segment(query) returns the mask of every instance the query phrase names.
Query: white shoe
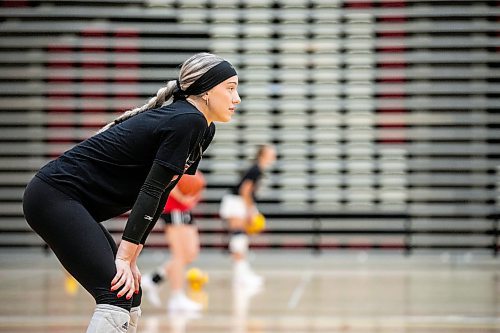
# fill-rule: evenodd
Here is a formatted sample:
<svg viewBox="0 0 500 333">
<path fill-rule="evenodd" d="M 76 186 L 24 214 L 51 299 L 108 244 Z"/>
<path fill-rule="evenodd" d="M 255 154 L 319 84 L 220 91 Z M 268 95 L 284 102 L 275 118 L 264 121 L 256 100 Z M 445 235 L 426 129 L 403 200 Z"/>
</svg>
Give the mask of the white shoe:
<svg viewBox="0 0 500 333">
<path fill-rule="evenodd" d="M 156 307 L 161 307 L 161 299 L 160 299 L 158 287 L 156 283 L 152 281 L 152 279 L 150 275 L 146 275 L 142 277 L 141 282 L 141 286 L 149 302 Z"/>
<path fill-rule="evenodd" d="M 189 299 L 184 293 L 180 292 L 181 293 L 177 293 L 171 297 L 168 303 L 168 311 L 183 312 L 197 312 L 202 310 L 203 306 L 200 304 Z"/>
<path fill-rule="evenodd" d="M 196 312 L 190 311 L 192 312 L 169 311 L 168 316 L 169 322 L 171 326 L 171 332 L 175 333 L 176 332 L 187 332 L 187 325 L 190 321 L 201 318 L 202 316 L 200 312 Z M 158 331 L 153 331 L 156 332 Z"/>
<path fill-rule="evenodd" d="M 252 272 L 253 273 L 240 274 L 236 276 L 235 277 L 235 281 L 234 279 L 235 284 L 239 285 L 243 287 L 254 288 L 260 288 L 263 284 L 264 281 L 262 277 Z"/>
<path fill-rule="evenodd" d="M 255 273 L 246 262 L 240 264 L 235 266 L 234 273 L 234 283 L 238 286 L 249 288 L 259 288 L 264 284 L 264 279 L 260 276 Z"/>
</svg>

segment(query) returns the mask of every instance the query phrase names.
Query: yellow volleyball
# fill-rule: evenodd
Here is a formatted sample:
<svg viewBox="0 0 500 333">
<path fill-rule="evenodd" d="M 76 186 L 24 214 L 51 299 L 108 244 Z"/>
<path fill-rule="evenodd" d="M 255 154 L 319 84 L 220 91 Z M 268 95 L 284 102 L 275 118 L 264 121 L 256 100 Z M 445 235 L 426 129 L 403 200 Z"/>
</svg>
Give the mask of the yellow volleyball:
<svg viewBox="0 0 500 333">
<path fill-rule="evenodd" d="M 186 277 L 187 283 L 190 288 L 194 290 L 201 290 L 206 283 L 208 282 L 209 278 L 208 279 L 208 274 L 197 268 L 194 267 L 189 269 L 186 273 Z"/>
<path fill-rule="evenodd" d="M 246 230 L 247 234 L 256 234 L 261 232 L 265 229 L 266 225 L 266 219 L 264 215 L 260 213 L 259 213 L 252 218 L 251 222 L 247 225 Z"/>
</svg>

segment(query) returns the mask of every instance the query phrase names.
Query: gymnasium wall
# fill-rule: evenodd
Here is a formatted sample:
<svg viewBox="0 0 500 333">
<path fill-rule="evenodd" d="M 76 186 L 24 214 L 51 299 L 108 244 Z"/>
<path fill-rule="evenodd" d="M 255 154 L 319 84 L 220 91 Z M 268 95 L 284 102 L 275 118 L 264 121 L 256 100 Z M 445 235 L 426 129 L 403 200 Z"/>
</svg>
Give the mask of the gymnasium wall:
<svg viewBox="0 0 500 333">
<path fill-rule="evenodd" d="M 344 248 L 410 250 L 465 250 L 496 253 L 498 246 L 498 224 L 491 216 L 498 208 L 500 176 L 499 21 L 500 8 L 497 1 L 397 0 L 295 0 L 283 1 L 261 0 L 182 1 L 164 0 L 134 1 L 1 1 L 0 9 L 0 247 L 40 246 L 43 242 L 29 230 L 22 215 L 21 200 L 24 187 L 40 166 L 90 135 L 117 114 L 143 103 L 168 80 L 176 77 L 179 63 L 198 51 L 210 51 L 229 59 L 239 70 L 242 103 L 231 124 L 218 124 L 216 140 L 206 153 L 201 167 L 209 182 L 203 203 L 196 209 L 204 247 L 225 247 L 225 226 L 217 217 L 218 203 L 225 190 L 236 182 L 241 171 L 248 166 L 257 144 L 274 142 L 280 158 L 262 184 L 260 209 L 270 217 L 268 231 L 253 242 L 256 247 L 333 249 Z M 117 236 L 124 224 L 124 216 L 108 223 Z M 164 243 L 158 228 L 149 243 L 158 246 Z"/>
</svg>

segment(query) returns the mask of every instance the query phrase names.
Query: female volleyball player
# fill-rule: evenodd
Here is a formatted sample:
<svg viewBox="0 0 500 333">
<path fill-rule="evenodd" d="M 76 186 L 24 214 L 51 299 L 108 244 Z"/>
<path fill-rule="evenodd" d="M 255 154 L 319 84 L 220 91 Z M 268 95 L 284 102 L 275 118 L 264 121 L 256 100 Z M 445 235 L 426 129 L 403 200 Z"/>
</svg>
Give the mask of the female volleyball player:
<svg viewBox="0 0 500 333">
<path fill-rule="evenodd" d="M 220 216 L 228 221 L 230 232 L 229 248 L 234 262 L 234 282 L 237 284 L 259 287 L 262 283 L 262 278 L 252 271 L 247 260 L 247 255 L 249 244 L 248 236 L 245 230 L 255 216 L 259 214 L 256 203 L 256 193 L 259 183 L 264 171 L 272 165 L 276 159 L 276 152 L 274 147 L 270 145 L 263 145 L 258 147 L 254 164 L 244 174 L 237 186 L 232 189 L 231 193 L 224 196 L 221 203 L 220 210 Z"/>
<path fill-rule="evenodd" d="M 96 308 L 86 332 L 108 333 L 123 332 L 136 332 L 141 292 L 140 284 L 141 276 L 137 266 L 137 259 L 147 237 L 161 213 L 168 195 L 184 173 L 194 174 L 203 152 L 211 142 L 215 132 L 214 121 L 228 122 L 240 101 L 237 90 L 238 78 L 234 67 L 223 59 L 209 53 L 199 53 L 186 60 L 180 70 L 179 79 L 170 81 L 144 106 L 128 111 L 104 127 L 98 133 L 67 151 L 60 157 L 44 166 L 30 182 L 25 190 L 23 204 L 25 216 L 29 224 L 49 245 L 63 265 L 96 300 Z M 100 222 L 122 214 L 132 208 L 118 248 Z"/>
<path fill-rule="evenodd" d="M 158 289 L 159 285 L 168 278 L 170 290 L 170 298 L 168 304 L 168 311 L 198 311 L 202 309 L 202 305 L 189 299 L 184 293 L 185 267 L 190 263 L 195 260 L 198 255 L 200 248 L 198 230 L 194 221 L 191 211 L 201 198 L 201 193 L 205 185 L 203 185 L 197 194 L 184 194 L 179 186 L 174 187 L 170 194 L 160 219 L 164 221 L 166 225 L 165 230 L 165 236 L 170 247 L 171 257 L 169 261 L 149 274 L 144 275 L 142 279 L 142 286 L 148 300 L 157 307 L 161 306 L 161 302 Z M 192 177 L 204 177 L 197 170 L 197 175 L 184 178 L 183 182 L 195 181 Z"/>
</svg>

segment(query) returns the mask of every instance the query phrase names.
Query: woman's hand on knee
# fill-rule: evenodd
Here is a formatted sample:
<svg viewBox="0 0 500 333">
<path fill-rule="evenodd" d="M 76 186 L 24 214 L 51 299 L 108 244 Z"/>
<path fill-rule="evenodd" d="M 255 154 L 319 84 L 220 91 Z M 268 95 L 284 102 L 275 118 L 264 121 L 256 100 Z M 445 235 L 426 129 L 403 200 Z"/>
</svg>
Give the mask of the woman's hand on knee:
<svg viewBox="0 0 500 333">
<path fill-rule="evenodd" d="M 138 294 L 141 283 L 141 274 L 137 265 L 136 262 L 133 262 L 130 267 L 131 267 L 131 271 L 134 279 L 134 283 L 135 293 Z"/>
<path fill-rule="evenodd" d="M 116 257 L 115 262 L 117 272 L 115 276 L 111 282 L 111 292 L 119 289 L 121 290 L 117 293 L 117 297 L 121 297 L 125 295 L 128 300 L 133 296 L 135 289 L 134 276 L 131 269 L 130 262 Z"/>
</svg>

